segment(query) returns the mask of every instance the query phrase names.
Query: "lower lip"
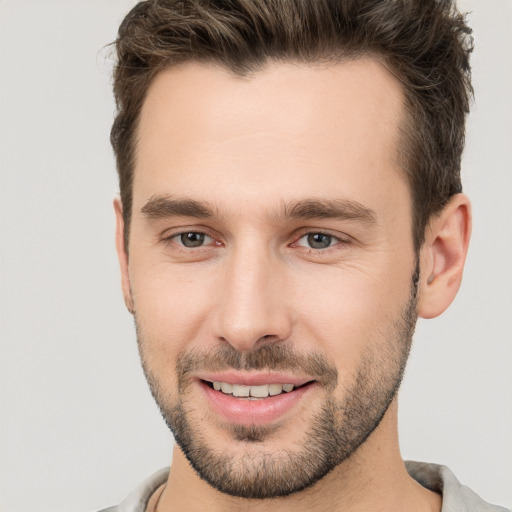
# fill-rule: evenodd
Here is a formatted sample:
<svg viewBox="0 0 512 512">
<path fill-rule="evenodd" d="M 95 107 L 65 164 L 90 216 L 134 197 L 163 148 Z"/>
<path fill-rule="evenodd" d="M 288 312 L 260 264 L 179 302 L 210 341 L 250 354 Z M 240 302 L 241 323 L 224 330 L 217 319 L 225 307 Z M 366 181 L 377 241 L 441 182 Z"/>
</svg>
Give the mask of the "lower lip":
<svg viewBox="0 0 512 512">
<path fill-rule="evenodd" d="M 266 397 L 268 398 L 252 400 L 234 397 L 215 390 L 202 381 L 199 381 L 201 387 L 213 409 L 231 423 L 242 425 L 258 425 L 267 424 L 277 420 L 283 416 L 295 406 L 315 387 L 314 383 L 303 386 L 288 393 L 284 392 L 279 395 Z"/>
</svg>

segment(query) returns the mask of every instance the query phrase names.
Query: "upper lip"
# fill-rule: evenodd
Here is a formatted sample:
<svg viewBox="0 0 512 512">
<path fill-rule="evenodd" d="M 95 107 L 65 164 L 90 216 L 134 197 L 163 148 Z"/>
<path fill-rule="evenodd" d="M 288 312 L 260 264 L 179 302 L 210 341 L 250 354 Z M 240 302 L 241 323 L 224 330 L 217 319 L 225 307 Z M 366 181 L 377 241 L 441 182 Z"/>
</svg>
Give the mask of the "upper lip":
<svg viewBox="0 0 512 512">
<path fill-rule="evenodd" d="M 262 373 L 226 371 L 227 372 L 221 372 L 203 373 L 197 376 L 198 379 L 211 382 L 219 382 L 249 386 L 253 386 L 273 384 L 293 384 L 296 388 L 314 380 L 313 378 L 281 373 L 269 372 Z"/>
</svg>

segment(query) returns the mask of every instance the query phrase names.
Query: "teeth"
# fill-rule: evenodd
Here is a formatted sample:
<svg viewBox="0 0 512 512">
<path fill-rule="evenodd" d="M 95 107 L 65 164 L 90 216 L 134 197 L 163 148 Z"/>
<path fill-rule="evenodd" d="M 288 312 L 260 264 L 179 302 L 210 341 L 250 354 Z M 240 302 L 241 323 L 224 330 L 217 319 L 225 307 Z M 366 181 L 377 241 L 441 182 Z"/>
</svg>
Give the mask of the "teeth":
<svg viewBox="0 0 512 512">
<path fill-rule="evenodd" d="M 270 396 L 274 396 L 279 394 L 282 393 L 283 389 L 283 385 L 279 384 L 271 384 L 267 387 L 269 387 L 269 394 Z"/>
<path fill-rule="evenodd" d="M 236 397 L 246 398 L 248 397 L 261 398 L 265 398 L 269 396 L 275 396 L 280 394 L 283 392 L 291 392 L 294 388 L 294 384 L 273 384 L 253 386 L 249 386 L 219 382 L 213 382 L 213 388 L 218 391 L 220 391 L 225 394 L 231 394 Z"/>
<path fill-rule="evenodd" d="M 222 392 L 226 394 L 231 394 L 233 391 L 233 385 L 228 383 L 220 383 L 221 389 Z"/>
<path fill-rule="evenodd" d="M 233 396 L 240 397 L 248 397 L 250 394 L 250 388 L 249 386 L 237 385 L 233 385 L 232 388 L 232 392 Z"/>
<path fill-rule="evenodd" d="M 251 386 L 250 389 L 250 396 L 255 397 L 262 398 L 266 398 L 269 394 L 269 386 L 267 385 L 262 385 L 258 386 Z"/>
</svg>

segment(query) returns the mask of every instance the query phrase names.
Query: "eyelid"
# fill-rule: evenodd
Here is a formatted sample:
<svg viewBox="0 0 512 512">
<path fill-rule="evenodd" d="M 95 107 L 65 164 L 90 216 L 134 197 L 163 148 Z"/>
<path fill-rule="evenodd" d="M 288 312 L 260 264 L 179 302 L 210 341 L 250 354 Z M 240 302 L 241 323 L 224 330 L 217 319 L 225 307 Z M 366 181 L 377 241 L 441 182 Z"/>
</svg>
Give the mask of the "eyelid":
<svg viewBox="0 0 512 512">
<path fill-rule="evenodd" d="M 211 242 L 207 244 L 193 248 L 189 248 L 180 243 L 176 243 L 174 240 L 184 234 L 189 233 L 194 233 L 203 234 L 208 237 L 212 239 L 215 244 L 213 245 L 221 245 L 221 243 L 218 236 L 209 229 L 203 226 L 196 226 L 188 228 L 180 226 L 179 228 L 172 228 L 164 230 L 159 236 L 159 241 L 163 243 L 168 245 L 174 243 L 180 247 L 184 247 L 188 250 L 195 249 L 203 249 L 208 247 L 212 245 Z"/>
<path fill-rule="evenodd" d="M 353 240 L 351 236 L 344 233 L 334 232 L 328 229 L 306 227 L 297 231 L 293 237 L 293 241 L 288 247 L 301 247 L 302 249 L 314 252 L 327 252 L 333 249 L 340 244 L 350 244 Z M 186 233 L 200 233 L 212 239 L 215 246 L 219 246 L 224 245 L 218 234 L 205 226 L 193 226 L 189 227 L 183 226 L 166 229 L 159 236 L 159 242 L 166 244 L 175 244 L 179 247 L 185 247 L 186 250 L 197 249 L 195 250 L 205 249 L 212 246 L 212 242 L 195 248 L 189 248 L 180 243 L 176 243 L 174 239 Z M 336 243 L 324 249 L 315 249 L 310 247 L 297 245 L 299 240 L 310 234 L 319 234 L 331 237 L 336 240 Z"/>
<path fill-rule="evenodd" d="M 343 233 L 338 232 L 334 233 L 327 229 L 319 229 L 303 228 L 295 235 L 294 240 L 289 247 L 300 250 L 311 255 L 319 256 L 331 254 L 332 252 L 341 250 L 352 243 L 353 241 L 352 237 Z M 315 248 L 304 245 L 299 245 L 299 241 L 306 236 L 311 234 L 319 234 L 328 236 L 334 239 L 335 243 L 325 248 Z"/>
<path fill-rule="evenodd" d="M 352 237 L 344 233 L 336 232 L 328 229 L 316 228 L 312 228 L 303 228 L 296 232 L 294 236 L 295 243 L 300 239 L 307 235 L 314 234 L 319 234 L 331 237 L 342 242 L 348 242 L 352 241 Z"/>
<path fill-rule="evenodd" d="M 211 242 L 214 242 L 214 239 L 206 233 L 194 231 L 185 231 L 187 232 L 177 234 L 172 236 L 171 239 L 175 243 L 188 249 L 196 249 L 207 246 L 211 245 Z M 189 247 L 184 244 L 181 239 L 184 234 L 188 234 L 192 233 L 200 235 L 204 235 L 204 243 L 195 247 Z"/>
</svg>

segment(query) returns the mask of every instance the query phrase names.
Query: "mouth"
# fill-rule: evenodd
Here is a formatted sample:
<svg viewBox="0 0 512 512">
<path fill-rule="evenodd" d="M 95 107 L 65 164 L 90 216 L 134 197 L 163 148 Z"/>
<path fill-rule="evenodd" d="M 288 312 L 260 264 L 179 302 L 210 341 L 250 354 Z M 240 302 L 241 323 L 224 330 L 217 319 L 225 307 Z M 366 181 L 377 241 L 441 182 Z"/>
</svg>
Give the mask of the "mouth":
<svg viewBox="0 0 512 512">
<path fill-rule="evenodd" d="M 309 385 L 316 381 L 309 381 L 301 385 L 296 385 L 289 383 L 282 384 L 280 383 L 274 383 L 255 385 L 234 384 L 226 382 L 201 380 L 203 383 L 212 389 L 220 392 L 225 395 L 243 399 L 254 400 L 261 400 L 269 397 L 278 396 L 284 393 L 289 393 L 293 391 Z"/>
<path fill-rule="evenodd" d="M 235 375 L 198 378 L 198 383 L 205 396 L 209 406 L 213 411 L 230 424 L 241 425 L 265 425 L 284 418 L 300 405 L 305 398 L 319 386 L 316 380 L 296 379 L 278 376 L 271 377 L 267 374 L 248 378 Z"/>
</svg>

